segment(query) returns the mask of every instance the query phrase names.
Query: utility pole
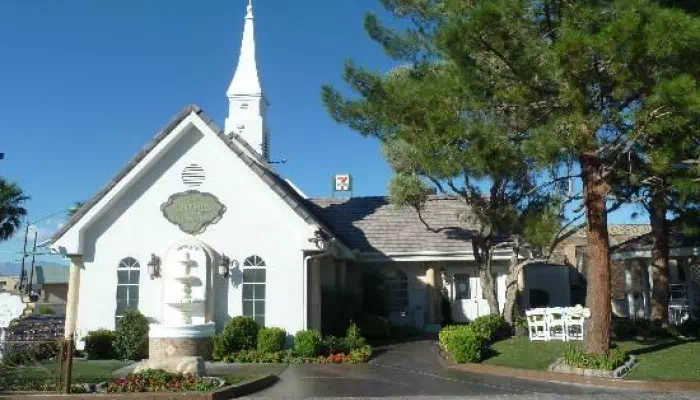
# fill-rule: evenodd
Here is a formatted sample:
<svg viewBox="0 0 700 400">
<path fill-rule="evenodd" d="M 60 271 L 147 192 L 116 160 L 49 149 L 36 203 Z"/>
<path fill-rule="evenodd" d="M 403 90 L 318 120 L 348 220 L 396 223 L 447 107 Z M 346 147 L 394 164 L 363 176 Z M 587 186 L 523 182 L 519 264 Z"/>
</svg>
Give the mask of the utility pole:
<svg viewBox="0 0 700 400">
<path fill-rule="evenodd" d="M 33 246 L 32 257 L 30 273 L 29 279 L 28 281 L 26 293 L 31 296 L 32 284 L 34 273 L 34 268 L 36 251 L 37 243 L 38 232 L 35 231 L 34 243 Z"/>
<path fill-rule="evenodd" d="M 27 256 L 26 252 L 26 248 L 27 244 L 29 228 L 31 224 L 27 224 L 25 231 L 24 242 L 23 246 L 21 271 L 19 283 L 19 289 L 21 293 L 23 290 L 23 286 L 25 274 L 25 260 Z"/>
</svg>

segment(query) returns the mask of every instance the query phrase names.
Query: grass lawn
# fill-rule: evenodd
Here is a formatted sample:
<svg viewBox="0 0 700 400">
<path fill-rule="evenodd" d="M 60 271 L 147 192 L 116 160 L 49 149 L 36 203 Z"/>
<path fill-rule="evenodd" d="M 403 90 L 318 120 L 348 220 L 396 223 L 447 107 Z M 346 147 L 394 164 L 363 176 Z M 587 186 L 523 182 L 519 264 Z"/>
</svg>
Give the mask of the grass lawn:
<svg viewBox="0 0 700 400">
<path fill-rule="evenodd" d="M 99 383 L 111 379 L 112 372 L 129 364 L 129 362 L 110 360 L 73 360 L 72 383 Z M 60 370 L 60 366 L 56 361 L 32 366 L 23 367 L 17 370 L 22 376 L 31 379 L 55 379 L 58 375 Z"/>
<path fill-rule="evenodd" d="M 652 380 L 685 381 L 700 380 L 700 357 L 695 356 L 700 353 L 700 341 L 665 340 L 653 341 L 639 341 L 631 340 L 618 342 L 614 344 L 626 350 L 638 358 L 639 363 L 626 378 L 634 380 Z M 564 343 L 556 341 L 550 342 L 530 342 L 527 337 L 515 337 L 492 345 L 492 352 L 482 364 L 504 366 L 517 368 L 545 370 L 555 360 L 563 355 Z"/>
</svg>

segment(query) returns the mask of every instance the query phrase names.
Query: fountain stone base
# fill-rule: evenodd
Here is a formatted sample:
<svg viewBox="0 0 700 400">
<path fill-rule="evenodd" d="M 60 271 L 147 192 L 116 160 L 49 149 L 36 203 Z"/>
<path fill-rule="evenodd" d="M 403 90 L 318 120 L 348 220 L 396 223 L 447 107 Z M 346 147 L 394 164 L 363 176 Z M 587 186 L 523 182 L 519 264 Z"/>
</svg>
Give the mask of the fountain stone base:
<svg viewBox="0 0 700 400">
<path fill-rule="evenodd" d="M 193 357 L 201 357 L 205 359 L 211 359 L 213 344 L 213 337 L 215 333 L 215 323 L 205 323 L 207 324 L 195 325 L 169 326 L 159 325 L 151 325 L 149 333 L 149 359 L 154 360 L 170 358 Z"/>
</svg>

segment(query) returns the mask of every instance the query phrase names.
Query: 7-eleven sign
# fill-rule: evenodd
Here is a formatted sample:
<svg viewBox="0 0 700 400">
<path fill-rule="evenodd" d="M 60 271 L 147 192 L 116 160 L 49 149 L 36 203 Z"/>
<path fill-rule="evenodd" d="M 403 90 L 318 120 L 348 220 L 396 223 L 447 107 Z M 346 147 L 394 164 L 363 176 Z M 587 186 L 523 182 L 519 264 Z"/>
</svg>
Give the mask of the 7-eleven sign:
<svg viewBox="0 0 700 400">
<path fill-rule="evenodd" d="M 352 182 L 351 175 L 347 174 L 340 174 L 334 176 L 334 191 L 339 192 L 348 192 L 352 190 Z"/>
</svg>

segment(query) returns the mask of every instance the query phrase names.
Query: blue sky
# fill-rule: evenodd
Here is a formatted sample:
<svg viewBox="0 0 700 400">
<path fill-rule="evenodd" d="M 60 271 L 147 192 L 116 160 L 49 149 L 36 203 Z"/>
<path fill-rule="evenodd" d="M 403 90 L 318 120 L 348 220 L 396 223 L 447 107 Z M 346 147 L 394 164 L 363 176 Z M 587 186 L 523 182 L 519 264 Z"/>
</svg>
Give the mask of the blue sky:
<svg viewBox="0 0 700 400">
<path fill-rule="evenodd" d="M 19 183 L 32 198 L 28 205 L 31 221 L 70 207 L 75 201 L 88 199 L 130 159 L 171 117 L 188 104 L 197 103 L 222 126 L 227 108 L 225 93 L 236 66 L 247 0 L 212 0 L 201 2 L 178 0 L 73 0 L 51 1 L 26 0 L 0 3 L 0 151 L 7 155 L 0 163 L 0 174 Z M 393 64 L 383 55 L 381 49 L 368 38 L 363 28 L 363 14 L 370 9 L 382 13 L 378 0 L 327 1 L 256 0 L 255 6 L 258 61 L 266 94 L 271 104 L 269 115 L 273 159 L 289 159 L 288 163 L 277 168 L 310 196 L 330 196 L 330 178 L 335 173 L 352 173 L 355 179 L 355 195 L 384 195 L 390 174 L 376 141 L 367 139 L 330 120 L 320 100 L 320 86 L 328 82 L 342 88 L 342 62 L 349 57 L 370 68 L 387 71 Z M 0 245 L 0 261 L 12 259 L 22 246 L 20 235 Z M 43 237 L 58 227 L 65 219 L 61 215 L 40 223 L 38 230 Z M 611 222 L 625 222 L 629 212 L 611 217 Z"/>
</svg>

